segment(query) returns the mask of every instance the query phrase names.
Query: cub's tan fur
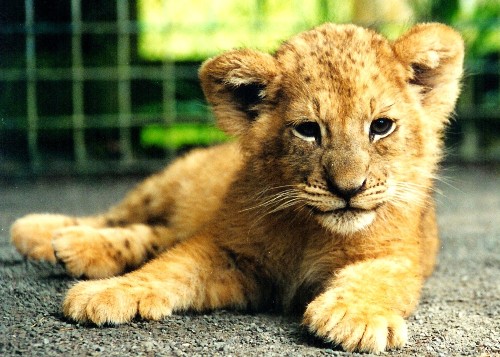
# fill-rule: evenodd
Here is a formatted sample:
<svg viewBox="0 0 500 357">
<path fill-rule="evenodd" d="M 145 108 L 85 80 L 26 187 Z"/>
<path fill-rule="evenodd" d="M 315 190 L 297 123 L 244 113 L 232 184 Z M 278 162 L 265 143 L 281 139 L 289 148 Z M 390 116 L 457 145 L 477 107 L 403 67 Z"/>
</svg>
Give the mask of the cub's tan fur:
<svg viewBox="0 0 500 357">
<path fill-rule="evenodd" d="M 120 204 L 99 216 L 78 218 L 55 215 L 30 215 L 16 221 L 12 228 L 12 242 L 26 257 L 63 263 L 71 276 L 108 279 L 80 282 L 70 289 L 62 306 L 65 315 L 77 321 L 99 324 L 128 322 L 135 317 L 161 319 L 175 311 L 223 308 L 256 309 L 279 307 L 287 311 L 304 308 L 303 324 L 312 332 L 350 351 L 354 350 L 375 352 L 403 346 L 407 339 L 405 319 L 416 307 L 424 278 L 433 270 L 438 242 L 432 193 L 437 164 L 441 156 L 442 134 L 459 92 L 459 81 L 462 73 L 463 43 L 458 33 L 441 24 L 419 24 L 392 43 L 374 32 L 356 26 L 326 24 L 292 38 L 271 55 L 249 50 L 235 50 L 206 61 L 200 71 L 201 84 L 222 128 L 239 138 L 232 143 L 190 153 L 137 187 Z"/>
</svg>

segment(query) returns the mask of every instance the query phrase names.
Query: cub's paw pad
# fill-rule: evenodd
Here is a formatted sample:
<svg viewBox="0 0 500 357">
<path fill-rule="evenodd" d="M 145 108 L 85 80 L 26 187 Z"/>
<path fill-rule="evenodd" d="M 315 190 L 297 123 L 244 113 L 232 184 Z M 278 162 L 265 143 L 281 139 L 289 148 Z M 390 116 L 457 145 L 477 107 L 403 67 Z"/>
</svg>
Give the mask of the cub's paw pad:
<svg viewBox="0 0 500 357">
<path fill-rule="evenodd" d="M 122 256 L 115 252 L 112 245 L 100 231 L 99 229 L 83 226 L 77 226 L 60 229 L 55 231 L 53 236 L 52 245 L 56 258 L 65 268 L 68 274 L 75 277 L 84 277 L 94 279 L 111 277 L 119 274 L 123 272 L 125 268 L 125 262 Z"/>
<path fill-rule="evenodd" d="M 60 228 L 70 226 L 77 224 L 76 219 L 68 216 L 51 214 L 30 214 L 15 221 L 11 228 L 11 239 L 12 243 L 16 248 L 20 254 L 30 259 L 45 261 L 55 263 L 56 259 L 51 242 L 53 232 Z"/>
<path fill-rule="evenodd" d="M 306 309 L 303 322 L 311 332 L 337 345 L 350 352 L 355 351 L 377 353 L 390 349 L 403 347 L 407 340 L 407 330 L 405 321 L 401 316 L 391 311 L 386 311 L 375 306 L 356 306 L 356 302 L 349 304 L 340 301 L 336 304 L 331 301 L 327 303 L 315 300 Z"/>
<path fill-rule="evenodd" d="M 86 323 L 89 322 L 99 325 L 108 324 L 118 324 L 127 322 L 133 319 L 137 311 L 137 305 L 133 297 L 122 287 L 111 279 L 100 281 L 87 281 L 78 283 L 69 290 L 63 303 L 63 311 L 66 316 L 78 322 Z"/>
<path fill-rule="evenodd" d="M 103 280 L 80 282 L 70 289 L 63 304 L 63 311 L 66 316 L 76 321 L 85 323 L 90 322 L 98 325 L 109 324 L 120 324 L 128 322 L 137 316 L 147 319 L 152 319 L 156 320 L 171 314 L 172 310 L 169 299 L 161 295 L 161 292 L 156 292 L 151 289 L 138 286 L 136 282 L 127 283 L 122 277 Z"/>
</svg>

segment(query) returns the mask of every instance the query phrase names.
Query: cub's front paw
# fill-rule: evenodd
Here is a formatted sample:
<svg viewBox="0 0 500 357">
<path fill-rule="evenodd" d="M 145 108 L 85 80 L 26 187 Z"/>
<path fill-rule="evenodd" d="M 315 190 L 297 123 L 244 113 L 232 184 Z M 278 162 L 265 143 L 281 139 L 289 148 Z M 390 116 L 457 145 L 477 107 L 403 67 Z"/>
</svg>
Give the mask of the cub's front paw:
<svg viewBox="0 0 500 357">
<path fill-rule="evenodd" d="M 303 323 L 312 332 L 328 341 L 332 342 L 350 352 L 355 351 L 377 353 L 390 349 L 403 347 L 407 340 L 407 330 L 405 321 L 400 315 L 393 311 L 389 311 L 373 303 L 363 302 L 361 299 L 357 301 L 348 301 L 337 295 L 334 290 L 321 295 L 309 304 L 304 315 Z"/>
<path fill-rule="evenodd" d="M 42 260 L 55 263 L 56 259 L 51 243 L 53 231 L 60 228 L 77 224 L 74 218 L 62 215 L 48 214 L 30 214 L 15 221 L 11 228 L 11 240 L 13 244 L 19 252 L 19 253 L 28 258 L 36 260 Z"/>
<path fill-rule="evenodd" d="M 170 300 L 166 293 L 160 289 L 153 289 L 153 287 L 146 287 L 140 286 L 140 282 L 131 281 L 127 281 L 126 277 L 118 277 L 103 280 L 91 281 L 87 281 L 78 283 L 69 290 L 63 303 L 63 311 L 66 316 L 76 321 L 85 323 L 90 322 L 98 325 L 109 324 L 119 324 L 128 322 L 137 316 L 146 319 L 153 320 L 157 320 L 172 314 L 172 305 Z"/>
<path fill-rule="evenodd" d="M 92 279 L 105 278 L 121 274 L 125 270 L 126 264 L 124 255 L 120 250 L 116 249 L 101 230 L 95 228 L 83 226 L 77 226 L 56 230 L 53 237 L 52 246 L 58 261 L 63 264 L 69 275 L 76 277 L 84 277 Z"/>
</svg>

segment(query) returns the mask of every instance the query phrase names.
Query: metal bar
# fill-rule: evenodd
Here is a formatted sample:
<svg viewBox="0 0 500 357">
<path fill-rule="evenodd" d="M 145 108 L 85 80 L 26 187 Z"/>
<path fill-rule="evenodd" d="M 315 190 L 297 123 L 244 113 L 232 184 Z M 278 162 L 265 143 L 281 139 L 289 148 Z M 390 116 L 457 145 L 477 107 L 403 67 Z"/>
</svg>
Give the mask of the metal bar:
<svg viewBox="0 0 500 357">
<path fill-rule="evenodd" d="M 176 108 L 176 104 L 175 93 L 176 89 L 175 82 L 175 63 L 167 61 L 163 61 L 162 71 L 165 73 L 165 77 L 162 78 L 162 95 L 163 121 L 166 126 L 175 122 L 177 117 Z M 172 158 L 174 154 L 171 149 L 165 148 L 164 153 L 167 158 Z"/>
<path fill-rule="evenodd" d="M 131 95 L 130 72 L 130 38 L 128 25 L 129 23 L 129 8 L 128 1 L 117 1 L 118 46 L 117 54 L 118 70 L 118 115 L 121 155 L 122 163 L 126 165 L 130 163 L 133 159 L 132 141 L 130 128 L 131 114 Z"/>
<path fill-rule="evenodd" d="M 49 116 L 39 116 L 38 130 L 47 129 L 77 129 L 81 130 L 85 129 L 116 128 L 116 114 L 97 114 L 95 115 L 85 115 L 85 124 L 81 127 L 75 127 L 73 123 L 73 115 Z M 161 113 L 135 113 L 131 119 L 128 128 L 139 127 L 151 124 L 165 124 L 165 120 Z M 0 124 L 0 130 L 11 130 L 26 129 L 25 125 L 18 125 L 26 118 L 22 117 L 2 117 Z M 182 115 L 182 121 L 187 122 L 207 122 L 206 115 L 194 115 Z"/>
<path fill-rule="evenodd" d="M 163 118 L 166 125 L 171 124 L 175 121 L 176 117 L 175 94 L 176 87 L 175 84 L 175 64 L 168 61 L 163 61 L 162 72 L 164 73 L 164 77 L 162 77 L 162 82 Z"/>
<path fill-rule="evenodd" d="M 73 28 L 72 37 L 72 66 L 71 70 L 72 88 L 73 116 L 72 114 L 74 151 L 77 169 L 80 171 L 85 170 L 87 159 L 87 152 L 85 142 L 85 136 L 84 91 L 83 83 L 84 77 L 83 59 L 82 50 L 82 27 L 81 4 L 81 0 L 71 0 L 71 15 Z"/>
<path fill-rule="evenodd" d="M 36 22 L 33 28 L 33 32 L 35 35 L 44 34 L 54 34 L 73 33 L 73 24 L 48 23 L 44 22 Z M 82 33 L 94 34 L 98 35 L 103 34 L 116 34 L 118 30 L 118 26 L 116 23 L 104 22 L 86 22 L 81 25 Z M 0 24 L 0 34 L 5 34 L 9 35 L 16 34 L 24 34 L 28 31 L 28 27 L 24 24 L 8 24 L 4 25 Z M 128 28 L 128 33 L 139 33 L 139 27 L 133 23 L 129 23 Z"/>
<path fill-rule="evenodd" d="M 34 31 L 34 0 L 25 0 L 25 24 L 27 32 L 26 33 L 26 67 L 27 89 L 27 117 L 28 129 L 27 133 L 28 139 L 28 149 L 31 168 L 33 172 L 37 172 L 40 166 L 40 153 L 38 149 L 38 121 L 37 98 L 37 91 L 36 87 L 37 83 L 36 72 L 36 39 Z"/>
<path fill-rule="evenodd" d="M 174 72 L 177 79 L 191 79 L 196 78 L 196 69 L 187 70 L 178 68 L 169 62 L 161 66 L 129 66 L 129 79 L 166 80 L 173 81 Z M 101 80 L 104 78 L 114 80 L 119 80 L 119 73 L 117 67 L 104 67 L 86 68 L 82 67 L 79 71 L 78 77 L 83 80 Z M 75 77 L 73 72 L 73 68 L 37 68 L 36 75 L 38 80 L 73 80 Z M 18 81 L 27 79 L 27 74 L 25 69 L 0 69 L 0 81 Z M 175 85 L 169 84 L 169 90 L 174 89 Z"/>
</svg>

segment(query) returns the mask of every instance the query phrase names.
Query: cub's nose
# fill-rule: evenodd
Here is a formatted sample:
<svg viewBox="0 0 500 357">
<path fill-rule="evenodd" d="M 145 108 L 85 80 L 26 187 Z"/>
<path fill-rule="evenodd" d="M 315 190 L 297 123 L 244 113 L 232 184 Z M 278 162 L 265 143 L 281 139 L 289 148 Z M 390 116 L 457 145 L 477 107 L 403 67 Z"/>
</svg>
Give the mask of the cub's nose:
<svg viewBox="0 0 500 357">
<path fill-rule="evenodd" d="M 348 182 L 342 183 L 336 182 L 329 178 L 327 178 L 327 183 L 329 191 L 335 195 L 343 199 L 347 202 L 358 193 L 364 189 L 366 184 L 366 179 L 364 178 L 357 182 Z"/>
</svg>

